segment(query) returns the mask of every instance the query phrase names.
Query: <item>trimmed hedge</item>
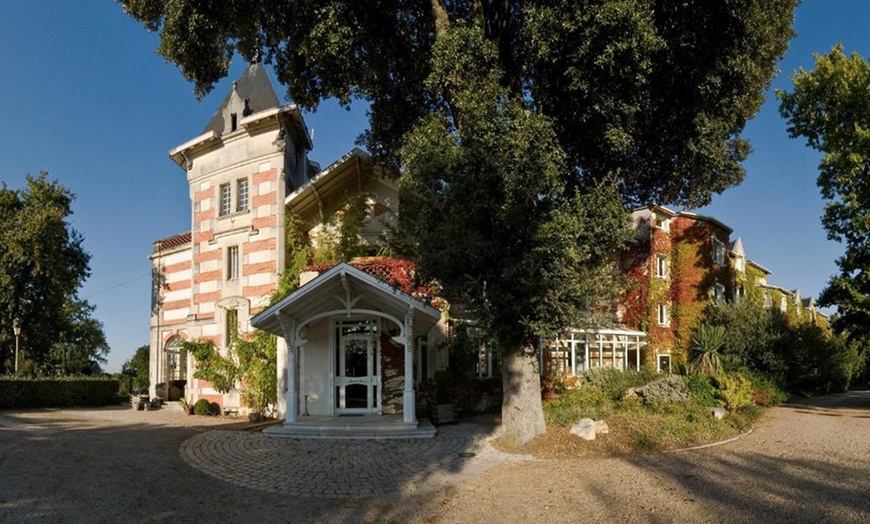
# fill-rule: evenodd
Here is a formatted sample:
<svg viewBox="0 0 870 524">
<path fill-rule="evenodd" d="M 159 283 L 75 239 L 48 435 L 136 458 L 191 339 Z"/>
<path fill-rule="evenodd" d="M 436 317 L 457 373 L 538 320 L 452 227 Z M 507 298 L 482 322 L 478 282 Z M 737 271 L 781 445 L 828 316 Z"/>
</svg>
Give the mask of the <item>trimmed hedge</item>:
<svg viewBox="0 0 870 524">
<path fill-rule="evenodd" d="M 0 377 L 0 409 L 21 408 L 73 407 L 114 405 L 118 403 L 119 380 L 115 379 L 78 377 L 29 379 Z"/>
</svg>

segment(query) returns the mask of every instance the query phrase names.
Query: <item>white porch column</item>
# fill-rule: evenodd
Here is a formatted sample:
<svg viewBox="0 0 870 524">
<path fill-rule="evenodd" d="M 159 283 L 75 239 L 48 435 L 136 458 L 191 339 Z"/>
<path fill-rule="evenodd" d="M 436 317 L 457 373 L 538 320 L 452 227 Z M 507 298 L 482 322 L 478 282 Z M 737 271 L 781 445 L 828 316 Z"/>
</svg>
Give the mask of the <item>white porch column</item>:
<svg viewBox="0 0 870 524">
<path fill-rule="evenodd" d="M 403 407 L 403 423 L 412 424 L 417 422 L 415 411 L 416 404 L 413 376 L 414 363 L 413 362 L 414 345 L 413 316 L 414 310 L 411 306 L 406 314 L 405 323 L 405 345 Z"/>
<path fill-rule="evenodd" d="M 641 363 L 640 357 L 641 345 L 639 341 L 641 339 L 638 337 L 636 337 L 636 370 L 640 372 L 640 361 Z"/>
<path fill-rule="evenodd" d="M 287 407 L 285 393 L 287 390 L 287 341 L 282 337 L 277 337 L 276 363 L 277 373 L 277 409 L 279 417 L 285 417 Z"/>
<path fill-rule="evenodd" d="M 295 320 L 291 318 L 282 317 L 279 313 L 279 318 L 287 348 L 286 367 L 284 371 L 286 378 L 286 390 L 283 392 L 286 407 L 285 420 L 285 424 L 296 424 L 298 416 L 297 371 Z M 279 396 L 283 393 L 279 391 Z"/>
</svg>

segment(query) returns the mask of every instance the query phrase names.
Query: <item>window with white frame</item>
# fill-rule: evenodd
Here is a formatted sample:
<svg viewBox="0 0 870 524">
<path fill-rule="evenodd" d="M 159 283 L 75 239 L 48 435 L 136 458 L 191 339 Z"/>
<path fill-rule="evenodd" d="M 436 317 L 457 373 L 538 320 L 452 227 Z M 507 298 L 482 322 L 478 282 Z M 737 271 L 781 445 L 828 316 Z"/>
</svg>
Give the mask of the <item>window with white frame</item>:
<svg viewBox="0 0 870 524">
<path fill-rule="evenodd" d="M 249 207 L 249 193 L 248 178 L 243 178 L 238 180 L 237 181 L 237 202 L 236 211 L 239 212 L 247 211 Z"/>
<path fill-rule="evenodd" d="M 227 215 L 231 213 L 232 197 L 230 184 L 221 184 L 219 188 L 220 194 L 219 212 L 219 216 L 223 216 Z"/>
<path fill-rule="evenodd" d="M 662 279 L 668 279 L 667 268 L 667 258 L 663 255 L 658 254 L 655 255 L 656 269 L 656 277 Z"/>
<path fill-rule="evenodd" d="M 740 272 L 745 272 L 745 261 L 744 257 L 740 256 L 738 256 L 735 260 L 735 269 Z"/>
<path fill-rule="evenodd" d="M 765 290 L 764 293 L 764 308 L 770 308 L 772 305 L 772 300 L 771 291 L 769 290 Z"/>
<path fill-rule="evenodd" d="M 713 251 L 713 262 L 720 265 L 724 265 L 725 257 L 725 248 L 724 243 L 715 237 L 712 237 Z"/>
<path fill-rule="evenodd" d="M 167 369 L 168 380 L 185 380 L 187 376 L 186 370 L 187 354 L 183 344 L 183 339 L 175 334 L 167 343 L 166 346 L 167 360 L 168 362 Z"/>
<path fill-rule="evenodd" d="M 725 286 L 718 282 L 714 284 L 713 291 L 713 299 L 715 303 L 719 304 L 724 302 L 725 298 Z"/>
<path fill-rule="evenodd" d="M 657 309 L 657 322 L 659 326 L 668 326 L 669 324 L 668 308 L 666 304 L 658 304 Z"/>
<path fill-rule="evenodd" d="M 670 220 L 662 216 L 655 215 L 655 227 L 665 232 L 669 232 L 669 228 Z"/>
<path fill-rule="evenodd" d="M 657 371 L 660 373 L 671 373 L 671 354 L 658 354 L 657 357 Z"/>
<path fill-rule="evenodd" d="M 239 277 L 239 246 L 230 246 L 227 250 L 227 280 L 237 280 Z"/>
<path fill-rule="evenodd" d="M 786 296 L 782 295 L 780 301 L 780 309 L 783 313 L 787 311 L 787 300 Z"/>
<path fill-rule="evenodd" d="M 745 288 L 744 284 L 740 283 L 741 284 L 738 284 L 735 290 L 735 297 L 738 301 L 739 300 L 743 299 L 745 296 Z"/>
</svg>

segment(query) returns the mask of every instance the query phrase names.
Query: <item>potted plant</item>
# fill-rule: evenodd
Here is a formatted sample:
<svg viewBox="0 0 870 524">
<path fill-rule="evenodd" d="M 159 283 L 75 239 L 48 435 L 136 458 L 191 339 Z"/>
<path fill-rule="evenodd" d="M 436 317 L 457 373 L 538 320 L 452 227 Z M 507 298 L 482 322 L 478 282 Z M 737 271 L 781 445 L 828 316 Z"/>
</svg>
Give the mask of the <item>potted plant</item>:
<svg viewBox="0 0 870 524">
<path fill-rule="evenodd" d="M 179 402 L 182 408 L 187 415 L 192 415 L 193 413 L 193 406 L 187 401 L 185 397 L 181 397 L 180 399 L 179 397 Z"/>
</svg>

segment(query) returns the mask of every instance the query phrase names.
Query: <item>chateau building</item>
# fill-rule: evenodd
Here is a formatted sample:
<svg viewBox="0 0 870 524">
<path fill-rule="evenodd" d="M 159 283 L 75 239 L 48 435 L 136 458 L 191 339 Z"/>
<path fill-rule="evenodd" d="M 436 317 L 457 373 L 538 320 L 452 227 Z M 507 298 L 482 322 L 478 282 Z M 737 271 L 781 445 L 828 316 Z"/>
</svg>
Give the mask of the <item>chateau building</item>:
<svg viewBox="0 0 870 524">
<path fill-rule="evenodd" d="M 320 275 L 309 274 L 298 291 L 265 312 L 286 266 L 288 227 L 316 242 L 330 236 L 329 218 L 345 211 L 348 197 L 363 195 L 367 221 L 358 233 L 362 241 L 377 245 L 385 229 L 394 226 L 399 203 L 396 183 L 375 173 L 365 152 L 355 149 L 324 169 L 307 157 L 313 146 L 300 110 L 294 105 L 281 105 L 261 64 L 252 64 L 237 82 L 200 135 L 168 152 L 172 160 L 185 172 L 190 187 L 191 217 L 190 230 L 155 242 L 150 258 L 153 270 L 151 331 L 150 394 L 174 400 L 184 396 L 190 403 L 202 398 L 226 407 L 239 407 L 238 392 L 218 392 L 211 383 L 195 377 L 193 356 L 184 353 L 183 340 L 210 340 L 224 353 L 238 335 L 252 331 L 255 315 L 262 314 L 260 328 L 279 333 L 279 414 L 293 421 L 302 410 L 311 415 L 402 413 L 406 428 L 416 426 L 414 382 L 446 366 L 446 356 L 434 349 L 445 331 L 440 311 L 423 300 L 389 284 L 383 267 L 372 263 L 342 264 Z M 285 323 L 295 326 L 296 331 L 285 337 Z"/>
<path fill-rule="evenodd" d="M 299 286 L 281 299 L 274 297 L 281 274 L 290 266 L 295 236 L 307 237 L 314 246 L 327 245 L 348 212 L 365 214 L 355 235 L 375 251 L 398 222 L 398 189 L 392 179 L 381 176 L 364 151 L 354 149 L 324 169 L 307 157 L 313 145 L 300 110 L 294 105 L 281 105 L 262 66 L 254 63 L 245 71 L 200 134 L 168 153 L 188 179 L 191 209 L 189 230 L 154 242 L 151 260 L 153 273 L 150 354 L 151 396 L 194 402 L 202 398 L 226 407 L 241 408 L 237 391 L 223 392 L 194 375 L 196 364 L 181 342 L 209 340 L 224 353 L 240 337 L 256 328 L 278 335 L 278 415 L 286 418 L 285 426 L 274 431 L 290 435 L 345 426 L 326 422 L 345 415 L 393 415 L 391 422 L 368 428 L 398 436 L 432 435 L 419 427 L 415 409 L 417 388 L 437 371 L 447 369 L 446 318 L 426 293 L 413 287 L 413 265 L 402 261 L 376 258 L 356 260 L 303 273 Z M 595 367 L 638 369 L 645 365 L 666 372 L 687 361 L 690 339 L 707 305 L 728 300 L 751 300 L 763 307 L 777 308 L 791 320 L 827 321 L 801 293 L 767 283 L 772 271 L 747 258 L 742 241 L 731 228 L 712 217 L 652 205 L 632 210 L 635 243 L 619 259 L 619 267 L 630 284 L 615 305 L 613 323 L 593 329 L 572 329 L 556 339 L 541 341 L 541 372 L 576 374 Z M 492 377 L 496 361 L 483 333 L 475 334 L 481 341 L 477 377 Z"/>
</svg>

